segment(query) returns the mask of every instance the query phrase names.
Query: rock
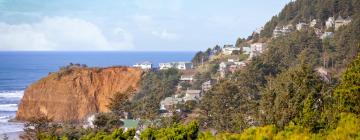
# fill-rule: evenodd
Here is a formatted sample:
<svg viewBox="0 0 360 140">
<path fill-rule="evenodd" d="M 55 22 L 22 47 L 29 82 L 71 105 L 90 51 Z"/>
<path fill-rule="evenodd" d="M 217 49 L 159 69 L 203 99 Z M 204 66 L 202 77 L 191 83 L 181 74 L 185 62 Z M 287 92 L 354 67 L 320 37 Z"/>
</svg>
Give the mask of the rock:
<svg viewBox="0 0 360 140">
<path fill-rule="evenodd" d="M 53 73 L 29 86 L 25 91 L 24 95 L 19 105 L 18 111 L 15 118 L 20 121 L 26 121 L 34 117 L 38 117 L 41 115 L 45 115 L 53 120 L 57 122 L 72 121 L 80 121 L 84 120 L 89 116 L 95 113 L 103 112 L 107 112 L 109 111 L 107 107 L 110 98 L 117 92 L 122 92 L 131 87 L 138 89 L 141 77 L 143 72 L 139 69 L 135 68 L 120 67 L 98 68 L 75 68 L 77 67 L 60 70 L 59 72 Z"/>
</svg>

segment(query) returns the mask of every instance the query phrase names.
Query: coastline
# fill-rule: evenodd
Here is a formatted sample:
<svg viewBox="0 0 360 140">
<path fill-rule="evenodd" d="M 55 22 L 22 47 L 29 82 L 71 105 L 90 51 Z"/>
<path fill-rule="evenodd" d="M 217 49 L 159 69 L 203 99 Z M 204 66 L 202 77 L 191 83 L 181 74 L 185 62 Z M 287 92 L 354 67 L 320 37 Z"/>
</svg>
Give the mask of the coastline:
<svg viewBox="0 0 360 140">
<path fill-rule="evenodd" d="M 19 140 L 20 139 L 20 135 L 24 132 L 22 131 L 18 131 L 14 132 L 10 132 L 2 134 L 0 134 L 0 139 L 4 139 L 5 135 L 8 139 L 9 140 Z"/>
</svg>

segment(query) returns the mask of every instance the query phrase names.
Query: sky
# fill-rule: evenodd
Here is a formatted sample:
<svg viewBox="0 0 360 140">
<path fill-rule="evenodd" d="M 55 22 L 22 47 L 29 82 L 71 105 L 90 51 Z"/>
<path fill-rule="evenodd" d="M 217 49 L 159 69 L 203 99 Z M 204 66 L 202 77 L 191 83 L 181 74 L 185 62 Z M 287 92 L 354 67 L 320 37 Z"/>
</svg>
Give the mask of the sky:
<svg viewBox="0 0 360 140">
<path fill-rule="evenodd" d="M 253 31 L 262 26 L 282 9 L 291 0 L 179 0 L 0 0 L 0 51 L 195 51 L 204 50 L 215 45 L 234 44 L 239 37 L 244 38 L 250 35 Z"/>
</svg>

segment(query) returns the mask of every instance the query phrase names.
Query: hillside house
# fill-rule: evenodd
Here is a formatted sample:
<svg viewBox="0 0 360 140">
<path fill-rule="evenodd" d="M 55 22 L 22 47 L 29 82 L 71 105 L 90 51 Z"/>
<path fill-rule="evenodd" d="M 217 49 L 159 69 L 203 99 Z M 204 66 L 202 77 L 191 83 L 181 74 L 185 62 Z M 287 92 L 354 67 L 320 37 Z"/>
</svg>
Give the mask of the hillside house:
<svg viewBox="0 0 360 140">
<path fill-rule="evenodd" d="M 299 31 L 308 29 L 309 25 L 307 23 L 301 22 L 296 25 L 296 30 L 298 30 Z"/>
<path fill-rule="evenodd" d="M 335 21 L 334 17 L 329 17 L 327 21 L 325 22 L 326 28 L 327 29 L 334 27 L 335 23 Z"/>
<path fill-rule="evenodd" d="M 153 68 L 152 63 L 147 61 L 139 63 L 137 63 L 134 65 L 133 66 L 133 67 L 137 67 L 142 69 L 145 70 L 149 70 Z"/>
<path fill-rule="evenodd" d="M 282 31 L 282 27 L 278 26 L 276 26 L 273 32 L 273 37 L 276 38 L 282 35 L 283 34 Z"/>
<path fill-rule="evenodd" d="M 273 32 L 273 37 L 276 38 L 280 36 L 288 34 L 292 32 L 293 30 L 293 25 L 289 24 L 285 26 L 280 27 L 282 26 L 276 26 Z"/>
<path fill-rule="evenodd" d="M 166 97 L 165 99 L 160 102 L 160 110 L 169 111 L 176 110 L 176 105 L 181 104 L 183 103 L 183 99 L 174 97 Z"/>
<path fill-rule="evenodd" d="M 327 32 L 323 33 L 320 37 L 320 39 L 324 39 L 333 37 L 333 32 Z"/>
<path fill-rule="evenodd" d="M 201 90 L 186 90 L 185 97 L 183 97 L 183 99 L 185 102 L 190 101 L 199 101 L 201 96 Z"/>
<path fill-rule="evenodd" d="M 251 47 L 250 46 L 248 47 L 243 47 L 242 51 L 243 51 L 244 54 L 246 54 L 250 55 L 251 51 Z"/>
<path fill-rule="evenodd" d="M 222 53 L 225 55 L 230 55 L 235 51 L 240 51 L 241 49 L 237 47 L 236 47 L 233 45 L 224 45 L 224 47 L 222 49 Z"/>
<path fill-rule="evenodd" d="M 231 62 L 221 62 L 219 65 L 219 69 L 218 70 L 220 74 L 220 77 L 224 78 L 226 74 L 228 71 L 228 66 L 232 65 L 233 64 L 235 63 Z"/>
<path fill-rule="evenodd" d="M 174 68 L 181 70 L 186 70 L 191 69 L 193 68 L 193 64 L 190 62 L 170 62 L 166 63 L 159 63 L 159 67 L 161 70 L 165 69 Z"/>
<path fill-rule="evenodd" d="M 335 21 L 335 30 L 338 30 L 338 28 L 341 28 L 339 27 L 347 25 L 353 20 L 349 17 L 345 19 L 343 19 L 340 15 Z"/>
<path fill-rule="evenodd" d="M 227 73 L 229 72 L 233 73 L 238 70 L 246 66 L 246 63 L 244 61 L 240 61 L 231 59 L 228 59 L 228 62 L 222 62 L 219 64 L 219 68 L 218 70 L 220 74 L 220 77 L 224 78 Z"/>
<path fill-rule="evenodd" d="M 249 59 L 253 58 L 254 57 L 259 55 L 265 51 L 266 47 L 267 47 L 265 43 L 254 43 L 252 44 L 251 45 L 251 50 Z"/>
<path fill-rule="evenodd" d="M 222 72 L 220 71 L 226 71 L 228 66 L 235 63 L 231 62 L 221 62 L 219 65 L 219 67 L 218 71 Z"/>
<path fill-rule="evenodd" d="M 192 82 L 194 79 L 194 75 L 181 75 L 180 81 L 185 81 Z"/>
<path fill-rule="evenodd" d="M 188 70 L 184 70 L 183 69 L 182 74 L 180 78 L 180 81 L 183 81 L 192 82 L 194 79 L 195 81 L 194 77 L 196 73 L 196 71 L 192 69 Z"/>
</svg>

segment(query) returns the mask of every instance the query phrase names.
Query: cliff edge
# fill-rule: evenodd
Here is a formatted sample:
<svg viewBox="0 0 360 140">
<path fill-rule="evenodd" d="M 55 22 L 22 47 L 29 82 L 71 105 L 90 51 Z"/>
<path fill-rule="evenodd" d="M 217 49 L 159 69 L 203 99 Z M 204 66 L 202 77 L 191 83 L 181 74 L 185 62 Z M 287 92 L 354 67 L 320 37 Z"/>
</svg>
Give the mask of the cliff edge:
<svg viewBox="0 0 360 140">
<path fill-rule="evenodd" d="M 41 115 L 46 115 L 54 121 L 64 122 L 65 121 L 79 121 L 84 119 L 90 115 L 95 113 L 108 111 L 107 104 L 114 93 L 124 91 L 131 86 L 138 90 L 140 80 L 143 72 L 139 69 L 135 68 L 121 67 L 97 68 L 85 68 L 80 67 L 76 68 L 70 68 L 54 73 L 50 74 L 46 77 L 34 83 L 27 88 L 21 101 L 16 115 L 16 119 L 22 121 L 26 121 L 34 117 L 38 117 Z"/>
</svg>

